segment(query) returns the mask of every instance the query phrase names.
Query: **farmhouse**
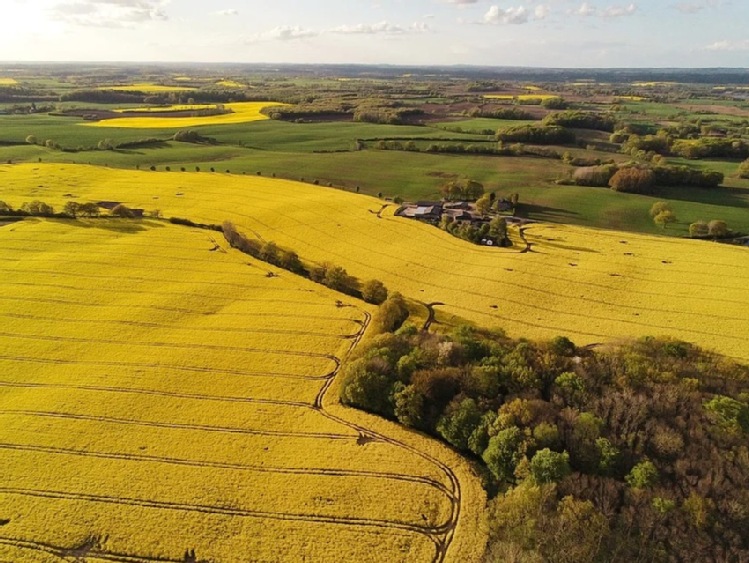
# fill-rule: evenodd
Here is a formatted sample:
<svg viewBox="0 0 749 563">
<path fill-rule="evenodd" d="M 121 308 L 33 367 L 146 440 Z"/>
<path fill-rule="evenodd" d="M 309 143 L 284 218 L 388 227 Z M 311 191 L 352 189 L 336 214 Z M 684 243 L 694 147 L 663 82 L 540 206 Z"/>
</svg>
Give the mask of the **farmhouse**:
<svg viewBox="0 0 749 563">
<path fill-rule="evenodd" d="M 395 215 L 424 221 L 432 223 L 439 223 L 443 212 L 443 204 L 439 202 L 422 201 L 411 204 L 403 204 L 395 213 Z"/>
</svg>

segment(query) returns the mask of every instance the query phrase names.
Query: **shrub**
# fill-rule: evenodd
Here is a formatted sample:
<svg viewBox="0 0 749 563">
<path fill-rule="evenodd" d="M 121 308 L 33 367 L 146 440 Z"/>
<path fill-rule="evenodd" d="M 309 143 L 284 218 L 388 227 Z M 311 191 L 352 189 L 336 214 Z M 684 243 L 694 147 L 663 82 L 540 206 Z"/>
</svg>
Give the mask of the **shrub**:
<svg viewBox="0 0 749 563">
<path fill-rule="evenodd" d="M 614 191 L 630 193 L 647 193 L 651 192 L 655 184 L 655 175 L 653 171 L 648 169 L 633 167 L 619 169 L 609 180 L 609 185 Z"/>
<path fill-rule="evenodd" d="M 616 117 L 612 115 L 581 111 L 563 111 L 551 114 L 545 117 L 542 123 L 549 126 L 557 126 L 573 128 L 588 129 L 605 131 L 610 133 L 614 131 L 617 121 Z"/>
<path fill-rule="evenodd" d="M 708 233 L 710 236 L 721 237 L 727 236 L 728 232 L 728 228 L 726 222 L 721 220 L 713 220 L 708 223 Z"/>
<path fill-rule="evenodd" d="M 387 299 L 388 295 L 388 290 L 382 282 L 378 280 L 369 280 L 362 285 L 361 291 L 364 301 L 370 303 L 379 305 Z"/>
<path fill-rule="evenodd" d="M 574 183 L 579 186 L 602 187 L 608 187 L 611 178 L 617 170 L 617 166 L 608 164 L 599 166 L 586 166 L 575 169 L 573 176 Z"/>
<path fill-rule="evenodd" d="M 698 221 L 693 223 L 689 227 L 689 235 L 692 237 L 703 237 L 709 235 L 709 228 L 707 223 L 703 221 Z"/>
<path fill-rule="evenodd" d="M 564 127 L 553 125 L 540 126 L 534 125 L 521 125 L 503 129 L 497 132 L 497 139 L 503 142 L 541 144 L 567 144 L 574 143 L 576 139 L 575 134 Z"/>
<path fill-rule="evenodd" d="M 380 306 L 372 321 L 376 332 L 393 332 L 401 326 L 409 316 L 409 312 L 405 300 L 400 293 L 395 293 L 391 294 Z"/>
<path fill-rule="evenodd" d="M 740 164 L 738 170 L 738 174 L 739 178 L 748 179 L 749 179 L 749 159 L 747 159 Z"/>
<path fill-rule="evenodd" d="M 54 208 L 46 203 L 36 200 L 31 202 L 27 202 L 22 205 L 21 210 L 31 215 L 40 216 L 50 216 L 54 214 Z"/>
</svg>

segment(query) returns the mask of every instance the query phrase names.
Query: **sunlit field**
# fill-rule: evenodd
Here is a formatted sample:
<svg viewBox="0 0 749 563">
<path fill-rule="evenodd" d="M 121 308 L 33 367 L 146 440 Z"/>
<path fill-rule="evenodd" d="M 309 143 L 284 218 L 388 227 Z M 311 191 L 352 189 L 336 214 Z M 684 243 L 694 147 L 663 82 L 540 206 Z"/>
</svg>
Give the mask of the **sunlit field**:
<svg viewBox="0 0 749 563">
<path fill-rule="evenodd" d="M 530 224 L 525 229 L 530 252 L 514 232 L 515 246 L 509 249 L 482 248 L 457 239 L 433 227 L 393 216 L 392 204 L 378 219 L 381 200 L 296 182 L 222 174 L 141 172 L 69 165 L 20 165 L 0 167 L 5 200 L 15 205 L 37 198 L 62 207 L 70 194 L 83 201 L 118 200 L 135 207 L 160 208 L 163 213 L 209 223 L 231 220 L 244 232 L 295 250 L 306 260 L 338 264 L 360 279 L 380 279 L 389 287 L 424 302 L 441 302 L 440 309 L 485 326 L 502 328 L 511 335 L 544 339 L 566 334 L 578 344 L 592 344 L 645 335 L 668 335 L 708 347 L 743 361 L 749 361 L 749 293 L 745 292 L 749 275 L 749 253 L 743 248 L 705 242 L 550 224 Z"/>
<path fill-rule="evenodd" d="M 560 96 L 552 94 L 535 93 L 529 94 L 490 94 L 482 96 L 486 99 L 507 100 L 516 99 L 522 101 L 552 99 Z"/>
<path fill-rule="evenodd" d="M 18 83 L 15 79 L 11 78 L 4 77 L 0 77 L 0 86 L 13 86 L 18 84 Z"/>
<path fill-rule="evenodd" d="M 111 119 L 83 123 L 79 125 L 90 127 L 135 128 L 177 128 L 194 127 L 204 125 L 226 125 L 244 123 L 269 119 L 266 115 L 260 113 L 263 108 L 281 104 L 265 102 L 240 102 L 225 104 L 224 107 L 229 113 L 215 115 L 188 117 L 130 117 Z M 201 109 L 199 105 L 196 109 Z"/>
<path fill-rule="evenodd" d="M 152 113 L 181 112 L 207 110 L 217 108 L 217 104 L 176 104 L 174 105 L 138 107 L 136 108 L 118 109 L 112 110 L 117 113 Z"/>
<path fill-rule="evenodd" d="M 103 90 L 129 92 L 159 93 L 178 92 L 183 92 L 197 89 L 193 87 L 181 86 L 170 86 L 151 83 L 134 83 L 136 84 L 108 86 L 103 86 L 98 89 Z"/>
<path fill-rule="evenodd" d="M 435 442 L 338 405 L 326 394 L 341 362 L 364 334 L 370 315 L 368 306 L 232 250 L 214 233 L 151 220 L 84 219 L 79 221 L 29 219 L 0 226 L 0 319 L 0 449 L 4 466 L 0 490 L 0 560 L 5 561 L 188 561 L 456 561 L 473 561 L 483 546 L 477 521 L 482 505 L 480 486 L 455 455 Z"/>
</svg>

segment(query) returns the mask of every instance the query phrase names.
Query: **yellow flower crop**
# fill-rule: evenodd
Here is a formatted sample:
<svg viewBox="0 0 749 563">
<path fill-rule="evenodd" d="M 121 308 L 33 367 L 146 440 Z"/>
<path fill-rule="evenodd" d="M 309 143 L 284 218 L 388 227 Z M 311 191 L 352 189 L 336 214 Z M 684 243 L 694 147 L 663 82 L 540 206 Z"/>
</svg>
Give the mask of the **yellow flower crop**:
<svg viewBox="0 0 749 563">
<path fill-rule="evenodd" d="M 421 301 L 446 303 L 441 309 L 488 327 L 501 327 L 511 335 L 547 339 L 563 333 L 581 345 L 647 335 L 668 335 L 702 345 L 743 361 L 749 361 L 749 294 L 746 289 L 749 255 L 744 248 L 679 239 L 561 225 L 533 224 L 525 229 L 532 251 L 525 253 L 519 239 L 511 249 L 480 248 L 434 228 L 392 215 L 392 206 L 379 218 L 369 211 L 380 209 L 381 201 L 366 196 L 289 181 L 223 174 L 140 172 L 71 165 L 30 165 L 0 166 L 5 201 L 17 205 L 34 198 L 62 207 L 69 192 L 89 201 L 116 199 L 136 208 L 158 205 L 164 213 L 211 224 L 231 219 L 243 232 L 252 232 L 298 252 L 304 259 L 340 265 L 362 280 L 380 279 L 391 289 Z"/>
<path fill-rule="evenodd" d="M 112 86 L 102 86 L 98 90 L 121 91 L 127 92 L 132 91 L 148 93 L 183 92 L 187 91 L 196 90 L 196 88 L 192 87 L 178 86 L 180 87 L 172 86 L 160 85 L 152 83 L 134 83 L 136 84 Z"/>
<path fill-rule="evenodd" d="M 270 119 L 260 112 L 263 108 L 283 104 L 267 102 L 238 102 L 234 103 L 224 104 L 224 108 L 230 112 L 224 114 L 190 117 L 128 117 L 102 120 L 98 121 L 81 123 L 82 126 L 95 127 L 140 128 L 179 128 L 194 127 L 204 125 L 224 125 L 242 123 Z M 159 111 L 157 108 L 151 111 Z"/>
<path fill-rule="evenodd" d="M 44 561 L 86 553 L 86 560 L 182 560 L 186 552 L 209 561 L 433 561 L 443 541 L 449 542 L 448 561 L 475 561 L 482 547 L 478 521 L 483 501 L 478 483 L 457 456 L 435 442 L 341 406 L 325 393 L 341 362 L 367 326 L 369 306 L 229 249 L 220 234 L 147 219 L 137 222 L 104 218 L 69 221 L 32 219 L 0 225 L 0 453 L 3 465 L 0 499 L 0 560 Z"/>
</svg>

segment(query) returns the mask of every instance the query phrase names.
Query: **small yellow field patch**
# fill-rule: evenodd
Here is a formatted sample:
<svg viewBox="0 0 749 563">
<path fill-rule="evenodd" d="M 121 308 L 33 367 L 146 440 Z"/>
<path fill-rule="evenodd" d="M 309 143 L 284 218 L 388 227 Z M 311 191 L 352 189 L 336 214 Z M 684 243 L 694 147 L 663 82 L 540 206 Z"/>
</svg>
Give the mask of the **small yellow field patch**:
<svg viewBox="0 0 749 563">
<path fill-rule="evenodd" d="M 240 89 L 247 88 L 245 84 L 236 81 L 230 80 L 221 80 L 216 83 L 216 85 L 221 86 L 227 88 L 236 89 Z"/>
<path fill-rule="evenodd" d="M 548 99 L 558 98 L 558 95 L 552 94 L 532 93 L 534 94 L 490 94 L 482 96 L 486 99 L 511 100 L 516 99 L 521 101 L 536 100 L 542 101 Z"/>
<path fill-rule="evenodd" d="M 195 127 L 203 125 L 226 125 L 265 120 L 270 118 L 260 111 L 265 108 L 284 104 L 269 102 L 240 102 L 225 104 L 224 109 L 231 111 L 225 114 L 190 117 L 133 117 L 109 119 L 93 122 L 80 123 L 80 125 L 90 127 L 139 128 L 178 128 Z"/>
<path fill-rule="evenodd" d="M 136 92 L 153 93 L 176 92 L 181 92 L 195 90 L 198 88 L 183 86 L 170 86 L 151 83 L 136 83 L 134 84 L 125 85 L 103 86 L 98 88 L 99 90 L 110 91 Z"/>
<path fill-rule="evenodd" d="M 155 113 L 178 112 L 194 111 L 216 109 L 218 105 L 214 104 L 179 104 L 178 105 L 152 106 L 135 108 L 119 109 L 112 110 L 117 113 Z"/>
<path fill-rule="evenodd" d="M 14 78 L 0 77 L 0 86 L 10 86 L 17 85 L 18 83 Z"/>
</svg>

